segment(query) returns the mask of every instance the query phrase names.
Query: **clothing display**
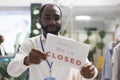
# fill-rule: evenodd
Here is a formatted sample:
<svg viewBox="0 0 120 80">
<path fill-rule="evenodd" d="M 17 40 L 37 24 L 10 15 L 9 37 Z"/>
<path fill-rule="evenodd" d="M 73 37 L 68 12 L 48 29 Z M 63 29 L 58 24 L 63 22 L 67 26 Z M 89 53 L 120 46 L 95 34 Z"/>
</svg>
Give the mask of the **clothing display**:
<svg viewBox="0 0 120 80">
<path fill-rule="evenodd" d="M 42 48 L 40 41 L 40 36 L 41 36 L 41 39 L 45 50 L 45 37 L 42 35 L 39 36 L 38 36 L 31 38 L 28 39 L 24 42 L 23 43 L 20 48 L 18 53 L 16 55 L 12 62 L 10 62 L 10 64 L 8 66 L 7 71 L 10 75 L 14 77 L 18 77 L 21 74 L 26 70 L 29 68 L 29 71 L 30 75 L 29 73 L 30 78 L 28 79 L 33 80 L 45 80 L 46 77 L 50 77 L 51 74 L 51 76 L 56 78 L 56 80 L 92 80 L 97 76 L 97 72 L 98 74 L 96 67 L 95 70 L 95 74 L 93 78 L 91 79 L 86 79 L 79 74 L 80 73 L 78 69 L 73 68 L 66 65 L 55 63 L 53 61 L 53 63 L 51 67 L 51 73 L 49 72 L 50 70 L 49 66 L 47 62 L 48 61 L 42 61 L 40 64 L 36 65 L 32 65 L 28 66 L 24 65 L 24 58 L 28 55 L 31 50 L 32 49 L 34 48 L 39 50 L 42 51 L 43 51 Z M 49 63 L 51 63 L 52 61 L 48 59 Z"/>
</svg>

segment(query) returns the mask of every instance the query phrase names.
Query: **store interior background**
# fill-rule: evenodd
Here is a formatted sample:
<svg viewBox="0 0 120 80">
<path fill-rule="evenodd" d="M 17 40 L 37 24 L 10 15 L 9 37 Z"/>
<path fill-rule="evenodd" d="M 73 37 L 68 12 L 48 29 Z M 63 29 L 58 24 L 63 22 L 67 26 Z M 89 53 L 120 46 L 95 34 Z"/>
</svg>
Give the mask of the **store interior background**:
<svg viewBox="0 0 120 80">
<path fill-rule="evenodd" d="M 93 50 L 94 47 L 96 47 L 96 51 L 94 52 L 92 56 L 93 60 L 92 60 L 95 65 L 98 69 L 102 70 L 101 64 L 102 64 L 104 56 L 105 46 L 109 43 L 114 40 L 114 37 L 115 27 L 120 25 L 120 0 L 90 0 L 92 1 L 86 0 L 0 0 L 0 34 L 4 36 L 5 40 L 3 44 L 8 55 L 6 57 L 4 56 L 0 56 L 0 65 L 4 64 L 5 63 L 10 59 L 13 58 L 17 51 L 19 46 L 26 38 L 30 37 L 31 32 L 34 32 L 34 34 L 38 35 L 40 32 L 36 30 L 31 30 L 31 24 L 32 20 L 31 15 L 31 4 L 42 4 L 50 2 L 50 3 L 54 3 L 58 5 L 59 5 L 62 10 L 63 14 L 63 18 L 62 31 L 66 31 L 65 32 L 61 32 L 61 34 L 64 33 L 63 36 L 75 39 L 76 40 L 79 42 L 85 42 L 88 38 L 91 46 L 91 50 Z M 97 47 L 96 44 L 100 42 L 101 42 L 102 40 L 105 45 L 102 50 Z M 79 20 L 77 17 L 79 16 L 87 16 L 92 17 L 88 20 L 84 20 L 86 19 Z M 99 33 L 101 31 L 105 31 L 106 34 L 104 38 L 102 39 L 100 38 Z M 92 34 L 89 36 L 87 36 L 86 29 L 89 29 Z M 37 22 L 36 24 L 37 28 L 41 29 L 40 28 L 40 26 Z M 37 14 L 37 11 L 32 13 L 35 15 Z M 103 57 L 101 60 L 100 59 L 101 53 Z M 4 62 L 3 60 L 4 58 Z"/>
</svg>

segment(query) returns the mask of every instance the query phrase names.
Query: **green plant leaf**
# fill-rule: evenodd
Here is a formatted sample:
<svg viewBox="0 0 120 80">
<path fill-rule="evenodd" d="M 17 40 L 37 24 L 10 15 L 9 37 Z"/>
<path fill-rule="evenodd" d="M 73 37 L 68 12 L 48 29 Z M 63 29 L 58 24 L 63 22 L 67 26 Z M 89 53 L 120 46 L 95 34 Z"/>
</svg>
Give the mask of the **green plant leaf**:
<svg viewBox="0 0 120 80">
<path fill-rule="evenodd" d="M 106 35 L 106 32 L 104 30 L 100 30 L 102 31 L 99 31 L 99 35 L 102 40 Z"/>
<path fill-rule="evenodd" d="M 104 47 L 105 45 L 102 41 L 97 43 L 97 47 L 102 50 Z"/>
<path fill-rule="evenodd" d="M 90 44 L 90 40 L 88 38 L 83 42 L 89 44 Z"/>
</svg>

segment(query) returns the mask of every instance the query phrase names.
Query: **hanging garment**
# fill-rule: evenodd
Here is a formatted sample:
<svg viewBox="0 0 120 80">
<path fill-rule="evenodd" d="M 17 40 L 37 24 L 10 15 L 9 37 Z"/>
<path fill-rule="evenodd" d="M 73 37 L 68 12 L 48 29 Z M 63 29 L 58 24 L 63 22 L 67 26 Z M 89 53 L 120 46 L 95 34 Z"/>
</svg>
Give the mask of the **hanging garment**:
<svg viewBox="0 0 120 80">
<path fill-rule="evenodd" d="M 104 58 L 104 63 L 102 72 L 101 76 L 101 80 L 112 80 L 112 59 L 113 49 L 112 42 L 110 43 L 106 46 Z"/>
<path fill-rule="evenodd" d="M 119 64 L 120 60 L 119 62 L 119 55 L 120 57 L 119 52 L 120 48 L 119 50 L 120 46 L 120 43 L 118 43 L 113 50 L 113 54 L 114 53 L 112 57 L 113 68 L 112 79 L 112 80 L 120 80 L 120 79 L 118 79 L 118 76 L 120 76 L 119 73 L 119 71 L 118 71 L 120 67 L 120 62 Z"/>
</svg>

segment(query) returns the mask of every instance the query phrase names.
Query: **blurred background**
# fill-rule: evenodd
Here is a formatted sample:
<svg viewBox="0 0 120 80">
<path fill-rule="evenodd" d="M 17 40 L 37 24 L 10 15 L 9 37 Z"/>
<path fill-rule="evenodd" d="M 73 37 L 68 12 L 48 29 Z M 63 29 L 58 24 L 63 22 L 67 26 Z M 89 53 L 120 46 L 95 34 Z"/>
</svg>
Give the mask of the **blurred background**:
<svg viewBox="0 0 120 80">
<path fill-rule="evenodd" d="M 98 74 L 97 80 L 100 80 L 101 74 L 102 68 L 103 70 L 104 58 L 105 48 L 107 44 L 114 40 L 115 32 L 116 27 L 120 25 L 120 0 L 72 0 L 0 0 L 0 35 L 4 35 L 4 41 L 2 44 L 7 55 L 3 56 L 0 56 L 0 75 L 0 79 L 5 76 L 9 76 L 6 72 L 5 74 L 7 64 L 9 63 L 16 53 L 17 52 L 20 45 L 27 38 L 35 36 L 40 34 L 41 32 L 41 27 L 39 23 L 38 22 L 38 17 L 40 6 L 45 3 L 54 3 L 58 5 L 59 5 L 62 10 L 63 14 L 63 18 L 62 29 L 60 33 L 62 35 L 66 37 L 72 38 L 78 41 L 79 42 L 84 42 L 91 45 L 91 48 L 88 56 L 89 60 L 93 62 L 93 64 L 97 67 L 99 71 L 99 76 Z M 8 77 L 12 80 L 28 80 L 27 77 L 29 75 L 23 74 L 22 77 L 18 78 L 14 78 Z M 4 74 L 2 74 L 2 70 Z"/>
</svg>

